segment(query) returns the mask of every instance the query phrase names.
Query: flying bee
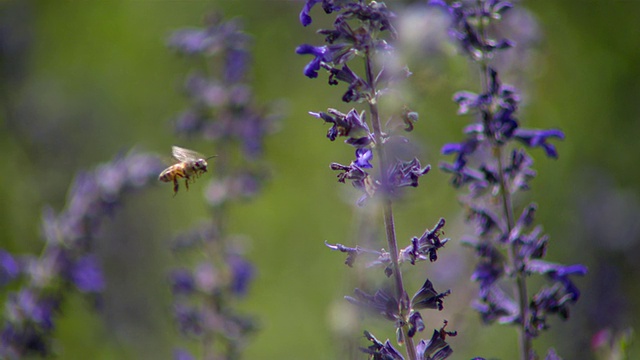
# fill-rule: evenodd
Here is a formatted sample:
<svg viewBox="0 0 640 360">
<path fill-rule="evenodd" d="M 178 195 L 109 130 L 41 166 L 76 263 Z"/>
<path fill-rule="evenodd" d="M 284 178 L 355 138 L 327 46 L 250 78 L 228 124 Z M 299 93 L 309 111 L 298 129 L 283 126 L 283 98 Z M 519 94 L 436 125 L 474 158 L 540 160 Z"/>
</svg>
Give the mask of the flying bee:
<svg viewBox="0 0 640 360">
<path fill-rule="evenodd" d="M 195 179 L 207 171 L 207 161 L 216 155 L 206 158 L 200 154 L 194 151 L 182 148 L 177 146 L 172 146 L 172 155 L 178 162 L 162 171 L 158 179 L 164 182 L 173 182 L 174 197 L 177 193 L 179 188 L 178 179 L 183 177 L 185 180 L 185 186 L 188 192 L 189 186 L 189 182 L 195 182 Z"/>
</svg>

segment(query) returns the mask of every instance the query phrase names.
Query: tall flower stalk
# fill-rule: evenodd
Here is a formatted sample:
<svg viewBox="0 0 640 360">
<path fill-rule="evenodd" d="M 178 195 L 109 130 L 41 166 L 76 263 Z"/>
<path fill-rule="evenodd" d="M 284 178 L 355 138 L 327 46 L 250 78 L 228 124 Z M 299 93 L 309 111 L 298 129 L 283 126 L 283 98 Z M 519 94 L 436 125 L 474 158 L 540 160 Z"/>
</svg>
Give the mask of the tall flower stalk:
<svg viewBox="0 0 640 360">
<path fill-rule="evenodd" d="M 393 205 L 404 187 L 417 187 L 419 178 L 429 172 L 430 166 L 423 167 L 418 159 L 407 150 L 408 139 L 402 135 L 402 131 L 411 131 L 419 115 L 406 107 L 397 113 L 385 116 L 386 122 L 382 121 L 380 101 L 394 83 L 401 81 L 410 75 L 407 69 L 394 67 L 388 59 L 394 50 L 390 42 L 397 37 L 392 22 L 394 15 L 382 2 L 343 0 L 308 0 L 300 14 L 300 21 L 305 27 L 312 23 L 310 12 L 316 3 L 322 3 L 323 10 L 328 14 L 337 13 L 332 29 L 322 29 L 317 32 L 325 36 L 325 45 L 317 46 L 305 44 L 296 49 L 297 54 L 314 56 L 303 71 L 308 78 L 317 78 L 320 70 L 327 70 L 330 85 L 346 84 L 347 88 L 342 97 L 344 103 L 365 103 L 365 110 L 359 111 L 353 108 L 344 113 L 332 107 L 325 112 L 309 112 L 312 116 L 332 125 L 326 136 L 332 141 L 339 137 L 346 137 L 345 143 L 355 148 L 355 159 L 348 165 L 332 163 L 330 168 L 338 172 L 338 181 L 344 183 L 348 180 L 363 194 L 356 204 L 363 205 L 369 200 L 378 201 L 381 206 L 384 231 L 387 249 L 375 250 L 338 244 L 327 244 L 331 249 L 347 253 L 346 265 L 352 266 L 359 256 L 371 257 L 369 264 L 382 266 L 386 276 L 392 278 L 392 290 L 379 289 L 372 294 L 356 288 L 353 296 L 345 297 L 348 301 L 380 315 L 394 323 L 398 345 L 404 345 L 407 359 L 446 358 L 452 351 L 444 339 L 456 333 L 444 330 L 444 326 L 435 332 L 430 340 L 415 343 L 414 336 L 425 328 L 420 312 L 421 309 L 443 309 L 443 298 L 450 292 L 438 293 L 429 278 L 410 300 L 400 264 L 425 260 L 436 261 L 438 251 L 449 239 L 441 239 L 444 218 L 431 230 L 427 229 L 422 236 L 412 238 L 408 247 L 400 248 L 396 235 Z M 364 335 L 373 344 L 362 350 L 373 358 L 405 359 L 389 341 L 381 342 L 366 330 Z"/>
<path fill-rule="evenodd" d="M 564 133 L 556 129 L 543 130 L 522 128 L 517 113 L 520 101 L 517 89 L 501 82 L 496 68 L 492 66 L 492 59 L 497 52 L 511 48 L 514 44 L 509 39 L 494 39 L 499 19 L 513 6 L 509 1 L 483 0 L 456 2 L 450 5 L 441 0 L 432 0 L 430 4 L 445 9 L 452 19 L 450 33 L 458 42 L 463 53 L 476 65 L 480 72 L 481 90 L 480 94 L 464 91 L 456 93 L 453 100 L 459 105 L 458 115 L 473 115 L 473 122 L 465 128 L 466 139 L 459 143 L 446 144 L 442 150 L 443 154 L 456 154 L 455 162 L 441 164 L 441 169 L 452 174 L 452 183 L 457 189 L 467 185 L 469 190 L 462 200 L 469 212 L 468 219 L 475 227 L 475 235 L 465 242 L 473 248 L 479 260 L 472 278 L 481 286 L 475 306 L 486 323 L 496 322 L 515 325 L 518 329 L 521 360 L 536 359 L 532 344 L 534 338 L 543 330 L 548 329 L 547 316 L 556 314 L 565 320 L 569 315 L 569 306 L 578 300 L 580 292 L 570 279 L 570 275 L 585 275 L 586 267 L 579 265 L 568 266 L 544 261 L 549 237 L 542 234 L 541 226 L 532 227 L 537 206 L 534 202 L 517 211 L 512 197 L 529 188 L 529 181 L 537 175 L 531 168 L 533 161 L 524 148 L 520 148 L 515 144 L 520 143 L 530 148 L 541 147 L 549 158 L 558 158 L 558 153 L 550 139 L 564 139 Z M 550 283 L 531 296 L 526 279 L 533 274 L 545 274 Z M 558 358 L 552 348 L 546 358 L 551 359 Z"/>
<path fill-rule="evenodd" d="M 99 166 L 95 170 L 82 172 L 76 176 L 70 189 L 65 208 L 57 214 L 50 208 L 45 209 L 43 219 L 44 247 L 39 255 L 14 256 L 0 249 L 0 285 L 15 290 L 8 292 L 3 312 L 0 316 L 2 323 L 0 333 L 0 359 L 19 359 L 35 355 L 46 357 L 53 354 L 54 335 L 58 318 L 63 311 L 64 300 L 72 293 L 79 293 L 95 303 L 101 297 L 106 285 L 99 257 L 95 253 L 103 220 L 113 214 L 124 199 L 132 193 L 156 182 L 158 172 L 162 169 L 162 163 L 156 156 L 140 153 L 131 153 Z"/>
<path fill-rule="evenodd" d="M 263 159 L 263 140 L 272 129 L 275 117 L 256 105 L 248 81 L 251 38 L 243 32 L 241 23 L 237 20 L 224 21 L 215 15 L 207 19 L 205 28 L 178 30 L 169 38 L 169 46 L 192 61 L 196 69 L 187 78 L 185 89 L 190 102 L 189 108 L 178 117 L 175 123 L 177 133 L 189 139 L 200 138 L 210 144 L 209 151 L 217 156 L 210 167 L 211 180 L 203 194 L 211 211 L 211 218 L 176 239 L 173 249 L 180 262 L 179 266 L 173 270 L 170 277 L 174 298 L 174 314 L 182 334 L 199 344 L 199 359 L 237 359 L 248 341 L 248 336 L 256 330 L 256 322 L 252 316 L 239 313 L 235 308 L 237 301 L 246 295 L 255 270 L 244 254 L 242 245 L 244 236 L 230 233 L 227 224 L 229 220 L 229 208 L 235 203 L 253 198 L 260 192 L 263 181 L 267 178 L 267 168 Z M 175 358 L 181 360 L 194 359 L 192 352 L 182 348 L 175 351 Z"/>
</svg>

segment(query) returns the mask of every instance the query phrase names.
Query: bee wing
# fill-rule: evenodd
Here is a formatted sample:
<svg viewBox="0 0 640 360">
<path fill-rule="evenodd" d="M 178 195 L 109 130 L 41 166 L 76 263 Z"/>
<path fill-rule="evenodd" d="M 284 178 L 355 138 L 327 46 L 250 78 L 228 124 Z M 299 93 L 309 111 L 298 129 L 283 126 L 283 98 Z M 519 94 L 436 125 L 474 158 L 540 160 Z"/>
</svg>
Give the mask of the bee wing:
<svg viewBox="0 0 640 360">
<path fill-rule="evenodd" d="M 175 159 L 181 162 L 186 162 L 186 161 L 202 159 L 204 158 L 204 156 L 197 152 L 176 146 L 172 146 L 172 154 Z"/>
</svg>

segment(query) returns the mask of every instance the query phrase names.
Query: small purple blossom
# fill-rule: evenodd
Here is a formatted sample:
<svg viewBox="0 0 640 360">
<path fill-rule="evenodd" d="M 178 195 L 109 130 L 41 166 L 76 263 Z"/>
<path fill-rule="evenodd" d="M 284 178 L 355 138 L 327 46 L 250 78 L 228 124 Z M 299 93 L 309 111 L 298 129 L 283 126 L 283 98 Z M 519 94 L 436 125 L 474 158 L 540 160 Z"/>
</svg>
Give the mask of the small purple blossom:
<svg viewBox="0 0 640 360">
<path fill-rule="evenodd" d="M 195 281 L 191 272 L 189 269 L 181 268 L 176 268 L 171 272 L 170 276 L 170 280 L 172 287 L 172 292 L 176 295 L 181 294 L 188 295 L 192 293 L 195 289 Z"/>
<path fill-rule="evenodd" d="M 327 112 L 309 112 L 309 114 L 334 125 L 327 131 L 327 138 L 333 141 L 338 137 L 345 137 L 349 138 L 345 142 L 358 148 L 364 147 L 370 144 L 372 140 L 372 136 L 369 130 L 364 112 L 359 113 L 354 109 L 350 110 L 346 115 L 337 110 L 329 108 Z"/>
<path fill-rule="evenodd" d="M 88 255 L 79 259 L 74 265 L 71 271 L 71 279 L 78 289 L 79 291 L 87 293 L 98 293 L 103 291 L 105 287 L 105 280 L 103 276 L 101 268 L 96 257 L 92 255 Z"/>
<path fill-rule="evenodd" d="M 356 156 L 356 160 L 354 162 L 355 165 L 361 168 L 373 168 L 373 166 L 370 162 L 370 161 L 373 157 L 373 153 L 370 149 L 362 148 L 358 148 L 360 149 L 356 149 L 355 156 Z"/>
<path fill-rule="evenodd" d="M 432 262 L 436 261 L 438 257 L 436 252 L 443 247 L 449 241 L 448 237 L 443 239 L 439 238 L 443 235 L 443 228 L 445 224 L 445 219 L 442 217 L 432 230 L 426 229 L 422 236 L 418 237 L 413 237 L 411 240 L 411 245 L 400 251 L 400 261 L 409 261 L 412 265 L 418 260 L 428 260 Z"/>
<path fill-rule="evenodd" d="M 557 138 L 563 140 L 565 137 L 562 131 L 553 129 L 549 130 L 518 129 L 514 133 L 515 138 L 530 147 L 542 147 L 549 158 L 558 158 L 558 154 L 555 146 L 547 141 L 550 138 Z"/>
<path fill-rule="evenodd" d="M 174 360 L 196 360 L 196 359 L 191 353 L 184 349 L 175 349 L 173 353 L 174 357 L 173 355 Z"/>
<path fill-rule="evenodd" d="M 230 266 L 232 278 L 231 283 L 231 292 L 238 296 L 242 296 L 246 295 L 249 286 L 255 276 L 255 269 L 252 263 L 239 255 L 230 254 L 228 259 Z"/>
<path fill-rule="evenodd" d="M 388 183 L 391 188 L 400 188 L 409 186 L 412 187 L 417 187 L 419 178 L 428 173 L 431 167 L 429 165 L 422 167 L 418 159 L 414 158 L 413 160 L 405 162 L 401 161 L 396 162 L 388 171 Z"/>
<path fill-rule="evenodd" d="M 380 315 L 388 320 L 395 321 L 398 317 L 398 300 L 387 291 L 380 289 L 376 291 L 373 295 L 367 293 L 357 288 L 354 291 L 354 296 L 345 296 L 345 299 L 355 305 L 363 308 L 376 314 Z"/>
<path fill-rule="evenodd" d="M 16 278 L 20 272 L 20 267 L 17 260 L 8 252 L 0 249 L 0 286 L 4 285 Z"/>
<path fill-rule="evenodd" d="M 305 54 L 313 55 L 314 59 L 305 67 L 304 72 L 305 76 L 312 78 L 316 78 L 322 62 L 329 62 L 333 59 L 333 54 L 330 50 L 328 46 L 321 46 L 317 47 L 305 44 L 300 46 L 296 49 L 296 53 L 302 55 L 307 55 Z"/>
<path fill-rule="evenodd" d="M 416 347 L 416 349 L 419 359 L 432 360 L 441 359 L 445 359 L 453 353 L 453 351 L 446 341 L 446 336 L 457 336 L 457 332 L 452 332 L 444 330 L 449 322 L 445 321 L 443 326 L 439 330 L 435 330 L 428 342 L 423 340 L 420 341 Z"/>
<path fill-rule="evenodd" d="M 179 328 L 182 333 L 187 336 L 201 336 L 204 330 L 204 321 L 202 312 L 197 308 L 195 306 L 183 304 L 178 304 L 174 306 L 174 315 L 176 320 L 179 325 Z"/>
<path fill-rule="evenodd" d="M 303 26 L 307 26 L 311 24 L 312 20 L 309 13 L 316 3 L 323 2 L 322 6 L 324 10 L 327 14 L 340 9 L 339 5 L 341 0 L 306 0 L 305 5 L 300 13 L 299 18 L 300 22 Z"/>
<path fill-rule="evenodd" d="M 499 19 L 506 11 L 513 7 L 509 1 L 498 1 L 494 0 L 482 2 L 479 9 L 476 9 L 465 5 L 461 2 L 455 2 L 449 5 L 443 0 L 430 0 L 428 5 L 441 8 L 451 17 L 451 25 L 449 31 L 449 35 L 458 42 L 462 50 L 474 60 L 480 60 L 484 57 L 490 57 L 493 52 L 497 50 L 503 50 L 512 47 L 513 43 L 507 39 L 496 40 L 485 37 L 472 23 L 482 21 L 482 17 L 486 17 Z"/>
<path fill-rule="evenodd" d="M 411 304 L 414 309 L 436 309 L 440 311 L 443 309 L 443 298 L 450 294 L 450 289 L 443 293 L 439 293 L 434 289 L 433 285 L 428 278 L 420 289 L 413 297 L 411 301 Z"/>
<path fill-rule="evenodd" d="M 391 343 L 387 339 L 384 344 L 378 340 L 369 332 L 365 330 L 365 337 L 373 344 L 365 348 L 361 348 L 361 351 L 365 353 L 370 355 L 372 359 L 404 360 L 404 358 L 397 349 L 394 348 Z"/>
</svg>

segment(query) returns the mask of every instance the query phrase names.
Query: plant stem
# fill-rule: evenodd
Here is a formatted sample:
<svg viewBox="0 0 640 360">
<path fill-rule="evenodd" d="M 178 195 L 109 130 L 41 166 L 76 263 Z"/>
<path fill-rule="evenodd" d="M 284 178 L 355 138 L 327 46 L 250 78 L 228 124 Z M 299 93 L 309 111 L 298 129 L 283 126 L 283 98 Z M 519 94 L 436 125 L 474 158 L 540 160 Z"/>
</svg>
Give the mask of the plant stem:
<svg viewBox="0 0 640 360">
<path fill-rule="evenodd" d="M 412 338 L 408 336 L 408 314 L 409 306 L 404 286 L 398 258 L 398 249 L 395 230 L 392 202 L 388 195 L 389 194 L 383 193 L 383 208 L 384 222 L 387 242 L 392 263 L 392 268 L 399 307 L 399 315 L 401 318 L 401 331 L 409 360 L 416 360 L 417 358 Z M 367 52 L 365 59 L 365 64 L 367 80 L 371 91 L 371 97 L 368 103 L 375 140 L 375 146 L 379 161 L 380 175 L 379 177 L 382 187 L 384 193 L 388 190 L 388 182 L 387 175 L 388 165 L 382 139 L 382 133 L 378 109 L 376 91 L 376 86 L 373 73 L 370 54 Z"/>
<path fill-rule="evenodd" d="M 517 253 L 517 249 L 515 244 L 512 243 L 508 245 L 508 256 L 510 264 L 515 274 L 515 278 L 514 291 L 517 295 L 517 301 L 519 306 L 520 316 L 519 338 L 520 356 L 521 360 L 530 360 L 530 356 L 532 348 L 532 340 L 527 334 L 526 328 L 528 316 L 528 308 L 527 303 L 528 297 L 527 293 L 526 280 L 522 270 L 522 266 L 518 260 Z M 500 182 L 500 190 L 502 201 L 503 210 L 507 219 L 508 232 L 510 233 L 515 225 L 513 213 L 513 208 L 510 194 L 507 187 L 502 164 L 502 152 L 500 147 L 495 147 L 494 153 L 498 161 L 498 167 Z"/>
</svg>

